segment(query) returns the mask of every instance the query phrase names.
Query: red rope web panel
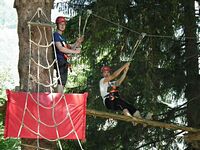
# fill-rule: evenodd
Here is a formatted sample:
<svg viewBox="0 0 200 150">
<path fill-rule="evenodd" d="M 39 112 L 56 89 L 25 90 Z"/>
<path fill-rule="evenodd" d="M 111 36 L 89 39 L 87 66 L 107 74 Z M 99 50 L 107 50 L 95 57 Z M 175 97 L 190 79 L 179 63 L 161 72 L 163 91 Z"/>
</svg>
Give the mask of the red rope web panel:
<svg viewBox="0 0 200 150">
<path fill-rule="evenodd" d="M 86 104 L 88 93 L 78 94 L 72 94 L 50 93 L 39 93 L 39 104 L 36 100 L 38 99 L 38 93 L 16 92 L 7 90 L 7 96 L 8 100 L 7 104 L 6 117 L 4 136 L 6 138 L 14 137 L 19 138 L 32 138 L 36 139 L 37 137 L 42 138 L 54 140 L 57 139 L 56 131 L 59 135 L 59 139 L 76 139 L 75 132 L 77 133 L 79 139 L 85 140 L 86 116 Z M 39 105 L 40 114 L 38 115 L 37 109 L 38 105 Z M 73 127 L 70 121 L 70 116 L 73 122 Z M 66 103 L 67 102 L 68 107 L 66 110 Z M 40 128 L 38 133 L 38 125 Z M 55 108 L 53 113 L 52 108 Z M 55 123 L 53 119 L 53 118 L 55 118 Z M 22 117 L 24 113 L 24 118 Z M 57 132 L 56 129 L 56 125 L 57 127 Z M 66 99 L 66 101 L 63 100 Z"/>
</svg>

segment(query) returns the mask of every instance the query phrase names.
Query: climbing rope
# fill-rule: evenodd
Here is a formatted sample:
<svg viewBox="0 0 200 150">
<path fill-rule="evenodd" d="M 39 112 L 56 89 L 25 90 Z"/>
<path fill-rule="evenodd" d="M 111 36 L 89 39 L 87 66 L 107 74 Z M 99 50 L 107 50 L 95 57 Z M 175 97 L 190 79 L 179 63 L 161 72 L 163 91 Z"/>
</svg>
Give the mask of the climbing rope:
<svg viewBox="0 0 200 150">
<path fill-rule="evenodd" d="M 133 33 L 140 35 L 142 33 L 140 32 L 139 32 L 130 28 L 115 22 L 111 21 L 111 20 L 106 18 L 93 13 L 90 15 L 93 15 L 95 17 L 108 22 L 117 26 L 125 29 Z M 174 37 L 175 36 L 168 35 L 164 35 L 150 34 L 146 33 L 146 37 L 161 38 L 169 38 L 173 39 Z M 183 37 L 186 39 L 196 39 L 196 37 Z M 199 37 L 197 34 L 198 38 L 199 38 Z"/>
<path fill-rule="evenodd" d="M 132 61 L 135 54 L 137 50 L 143 39 L 146 35 L 146 33 L 141 33 L 138 38 L 133 48 L 132 47 L 127 38 L 127 49 L 131 49 L 131 53 L 130 54 L 126 54 L 124 51 L 124 53 L 122 52 L 121 51 L 120 60 L 123 61 Z"/>
</svg>

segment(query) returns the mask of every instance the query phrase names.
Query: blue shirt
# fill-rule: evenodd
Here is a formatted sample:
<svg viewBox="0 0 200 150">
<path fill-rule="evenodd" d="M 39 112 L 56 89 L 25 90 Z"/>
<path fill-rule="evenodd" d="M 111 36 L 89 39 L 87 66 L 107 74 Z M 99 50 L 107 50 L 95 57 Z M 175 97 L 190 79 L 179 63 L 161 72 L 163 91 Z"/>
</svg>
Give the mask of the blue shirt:
<svg viewBox="0 0 200 150">
<path fill-rule="evenodd" d="M 58 32 L 54 32 L 53 37 L 54 35 L 54 42 L 57 43 L 55 42 L 60 42 L 64 48 L 66 46 L 66 42 L 64 41 L 66 41 L 64 37 L 60 34 Z M 58 60 L 65 60 L 64 53 L 60 51 L 59 50 L 56 46 L 57 45 L 55 45 L 57 57 Z"/>
</svg>

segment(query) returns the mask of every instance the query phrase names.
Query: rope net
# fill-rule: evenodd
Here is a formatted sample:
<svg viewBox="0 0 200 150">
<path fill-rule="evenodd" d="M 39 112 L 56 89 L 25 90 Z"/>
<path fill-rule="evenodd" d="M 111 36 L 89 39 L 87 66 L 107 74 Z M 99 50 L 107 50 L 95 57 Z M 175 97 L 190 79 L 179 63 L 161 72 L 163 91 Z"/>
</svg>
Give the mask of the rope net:
<svg viewBox="0 0 200 150">
<path fill-rule="evenodd" d="M 55 26 L 49 21 L 47 17 L 39 7 L 34 15 L 28 23 L 29 31 L 29 59 L 28 82 L 28 87 L 27 92 L 14 92 L 7 90 L 8 100 L 6 119 L 5 132 L 4 134 L 5 138 L 11 137 L 24 138 L 30 138 L 37 139 L 37 149 L 43 149 L 40 145 L 40 139 L 44 139 L 50 141 L 57 141 L 60 149 L 63 149 L 61 144 L 60 139 L 75 139 L 79 142 L 80 149 L 83 149 L 80 140 L 85 140 L 85 126 L 86 105 L 87 93 L 81 94 L 75 94 L 53 93 L 58 80 L 62 83 L 61 81 L 57 58 L 55 49 L 54 40 L 52 41 L 53 34 Z M 58 78 L 53 79 L 52 73 L 55 65 L 58 71 Z M 53 52 L 49 50 L 53 48 L 55 58 L 51 63 L 49 60 L 49 54 Z M 36 38 L 37 41 L 32 40 L 33 33 L 37 32 L 40 35 Z M 51 36 L 49 39 L 47 32 L 51 32 Z M 45 76 L 46 81 L 43 81 Z M 42 76 L 43 80 L 40 80 Z M 34 93 L 30 91 L 35 91 Z"/>
</svg>

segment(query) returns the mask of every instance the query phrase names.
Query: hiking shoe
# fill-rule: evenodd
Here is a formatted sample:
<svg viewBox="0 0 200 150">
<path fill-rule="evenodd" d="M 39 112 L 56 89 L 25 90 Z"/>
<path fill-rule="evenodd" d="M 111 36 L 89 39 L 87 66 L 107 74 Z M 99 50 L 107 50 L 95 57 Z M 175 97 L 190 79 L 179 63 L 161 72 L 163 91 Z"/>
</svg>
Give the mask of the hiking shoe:
<svg viewBox="0 0 200 150">
<path fill-rule="evenodd" d="M 138 118 L 142 118 L 139 111 L 137 110 L 133 115 L 133 116 Z"/>
</svg>

